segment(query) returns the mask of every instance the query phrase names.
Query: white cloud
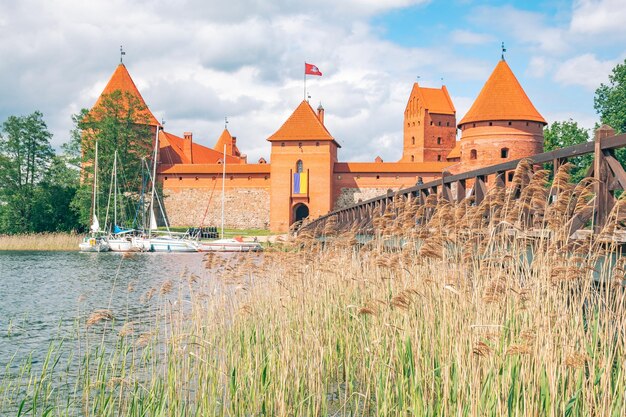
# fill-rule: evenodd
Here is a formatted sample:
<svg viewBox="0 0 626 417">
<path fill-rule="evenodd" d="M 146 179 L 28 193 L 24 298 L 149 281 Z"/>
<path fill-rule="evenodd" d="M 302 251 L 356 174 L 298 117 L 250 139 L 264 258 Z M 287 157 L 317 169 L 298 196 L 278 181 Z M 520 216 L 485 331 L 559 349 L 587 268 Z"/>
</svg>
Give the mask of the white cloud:
<svg viewBox="0 0 626 417">
<path fill-rule="evenodd" d="M 451 35 L 452 41 L 459 44 L 477 45 L 486 44 L 484 43 L 494 42 L 494 37 L 491 35 L 482 33 L 478 33 L 466 30 L 454 30 Z"/>
<path fill-rule="evenodd" d="M 528 74 L 533 77 L 544 77 L 548 72 L 552 70 L 553 66 L 554 66 L 552 61 L 544 56 L 533 56 L 530 61 L 527 70 Z"/>
<path fill-rule="evenodd" d="M 626 32 L 624 29 L 624 22 L 626 22 L 626 3 L 622 0 L 577 0 L 574 5 L 571 23 L 571 31 L 579 33 L 596 35 L 600 34 L 623 38 L 626 38 Z"/>
<path fill-rule="evenodd" d="M 595 55 L 590 53 L 577 56 L 567 60 L 559 66 L 554 76 L 554 80 L 566 85 L 579 85 L 584 87 L 589 90 L 593 91 L 600 86 L 600 84 L 608 81 L 608 75 L 617 62 L 613 61 L 601 61 L 597 59 Z"/>
</svg>

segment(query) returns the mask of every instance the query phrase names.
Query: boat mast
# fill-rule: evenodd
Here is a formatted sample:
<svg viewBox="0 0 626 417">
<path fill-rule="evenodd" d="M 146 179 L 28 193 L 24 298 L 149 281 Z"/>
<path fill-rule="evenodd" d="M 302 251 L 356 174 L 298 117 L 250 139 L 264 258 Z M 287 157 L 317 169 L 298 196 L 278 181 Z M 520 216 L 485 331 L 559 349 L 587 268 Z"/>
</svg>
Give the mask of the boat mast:
<svg viewBox="0 0 626 417">
<path fill-rule="evenodd" d="M 96 140 L 95 148 L 95 152 L 94 175 L 94 184 L 93 199 L 94 201 L 93 206 L 93 211 L 92 226 L 94 225 L 97 220 L 97 182 L 98 160 L 98 143 Z M 96 232 L 94 231 L 93 230 L 93 226 L 91 231 Z"/>
<path fill-rule="evenodd" d="M 115 231 L 115 228 L 117 224 L 117 150 L 115 150 L 114 157 L 114 165 L 113 169 L 114 181 L 114 214 L 113 231 Z"/>
<path fill-rule="evenodd" d="M 155 140 L 155 144 L 153 156 L 153 166 L 152 185 L 150 205 L 150 209 L 152 212 L 151 219 L 155 216 L 154 209 L 155 187 L 156 183 L 156 178 L 157 156 L 158 152 L 159 132 L 159 127 L 157 124 L 156 129 Z M 150 226 L 150 230 L 152 230 L 152 220 Z"/>
<path fill-rule="evenodd" d="M 225 189 L 225 183 L 226 161 L 226 144 L 224 144 L 223 155 L 223 165 L 222 186 L 222 192 L 221 213 L 221 237 L 223 240 L 224 236 L 224 211 Z"/>
</svg>

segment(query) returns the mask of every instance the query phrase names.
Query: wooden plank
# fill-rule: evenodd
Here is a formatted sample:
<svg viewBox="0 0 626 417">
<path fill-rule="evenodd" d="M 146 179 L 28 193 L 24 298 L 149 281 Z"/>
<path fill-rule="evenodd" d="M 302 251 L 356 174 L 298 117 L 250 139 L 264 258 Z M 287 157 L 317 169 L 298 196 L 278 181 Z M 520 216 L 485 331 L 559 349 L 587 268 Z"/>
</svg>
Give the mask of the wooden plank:
<svg viewBox="0 0 626 417">
<path fill-rule="evenodd" d="M 626 189 L 626 172 L 618 160 L 611 154 L 606 151 L 603 151 L 604 153 L 605 160 L 616 179 L 619 183 L 621 185 L 622 189 Z"/>
<path fill-rule="evenodd" d="M 605 162 L 604 153 L 601 146 L 602 138 L 597 135 L 594 141 L 594 159 L 593 163 L 594 169 L 594 192 L 596 196 L 594 230 L 597 234 L 604 226 L 608 216 L 609 194 L 607 180 L 607 168 Z"/>
<path fill-rule="evenodd" d="M 466 195 L 466 180 L 460 180 L 458 181 L 457 182 L 457 189 L 456 202 L 459 203 L 463 201 L 465 199 Z"/>
<path fill-rule="evenodd" d="M 475 204 L 478 205 L 483 201 L 487 191 L 485 181 L 485 177 L 481 175 L 476 177 L 474 186 Z"/>
</svg>

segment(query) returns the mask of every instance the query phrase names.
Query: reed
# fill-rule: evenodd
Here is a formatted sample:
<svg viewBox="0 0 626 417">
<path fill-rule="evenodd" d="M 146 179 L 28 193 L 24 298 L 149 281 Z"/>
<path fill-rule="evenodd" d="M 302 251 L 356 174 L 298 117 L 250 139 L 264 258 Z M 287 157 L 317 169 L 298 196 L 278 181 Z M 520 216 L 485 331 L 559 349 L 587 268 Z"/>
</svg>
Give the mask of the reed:
<svg viewBox="0 0 626 417">
<path fill-rule="evenodd" d="M 13 251 L 23 251 L 27 250 L 34 251 L 77 251 L 80 240 L 80 236 L 73 233 L 56 232 L 54 233 L 26 234 L 12 235 L 0 235 L 0 250 Z"/>
<path fill-rule="evenodd" d="M 19 377 L 5 378 L 0 390 L 0 404 L 55 415 L 115 416 L 160 416 L 183 415 L 222 416 L 527 416 L 626 416 L 624 260 L 616 246 L 591 239 L 573 244 L 564 231 L 572 215 L 590 207 L 589 183 L 564 187 L 565 170 L 559 174 L 559 201 L 551 200 L 544 177 L 528 178 L 523 165 L 516 174 L 531 187 L 517 204 L 502 190 L 492 192 L 479 206 L 452 206 L 447 202 L 430 200 L 427 207 L 415 207 L 416 201 L 400 198 L 374 217 L 373 238 L 364 244 L 353 225 L 341 231 L 333 221 L 315 232 L 326 236 L 325 244 L 308 232 L 281 248 L 273 247 L 258 257 L 207 255 L 203 261 L 208 274 L 200 276 L 185 272 L 158 285 L 142 301 L 156 310 L 153 324 L 125 323 L 115 311 L 102 318 L 87 315 L 79 327 L 80 367 L 71 389 L 56 392 L 50 381 L 64 380 L 62 369 L 76 369 L 57 360 L 54 368 L 35 372 L 25 365 Z M 624 200 L 617 201 L 610 231 L 623 228 Z M 527 232 L 536 225 L 551 231 L 533 238 Z M 409 220 L 419 211 L 423 216 L 419 222 Z M 177 302 L 165 298 L 177 292 Z"/>
</svg>

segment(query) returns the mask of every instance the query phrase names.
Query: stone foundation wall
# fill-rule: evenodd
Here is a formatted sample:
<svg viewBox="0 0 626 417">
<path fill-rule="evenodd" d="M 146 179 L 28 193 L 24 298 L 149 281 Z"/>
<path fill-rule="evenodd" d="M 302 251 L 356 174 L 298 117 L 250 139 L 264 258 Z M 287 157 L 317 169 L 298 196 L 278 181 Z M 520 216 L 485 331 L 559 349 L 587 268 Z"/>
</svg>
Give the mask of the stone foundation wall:
<svg viewBox="0 0 626 417">
<path fill-rule="evenodd" d="M 334 209 L 339 209 L 344 208 L 356 203 L 360 200 L 363 201 L 386 194 L 389 189 L 391 189 L 395 192 L 399 189 L 390 187 L 386 188 L 354 188 L 342 187 L 339 195 L 335 203 Z"/>
<path fill-rule="evenodd" d="M 211 199 L 211 190 L 204 188 L 183 188 L 174 190 L 165 190 L 165 209 L 170 225 L 176 227 L 201 226 L 221 226 L 221 190 L 215 190 Z M 268 189 L 258 188 L 241 188 L 237 189 L 225 189 L 225 204 L 224 215 L 226 228 L 247 229 L 247 228 L 264 229 L 269 229 L 270 198 Z"/>
</svg>

